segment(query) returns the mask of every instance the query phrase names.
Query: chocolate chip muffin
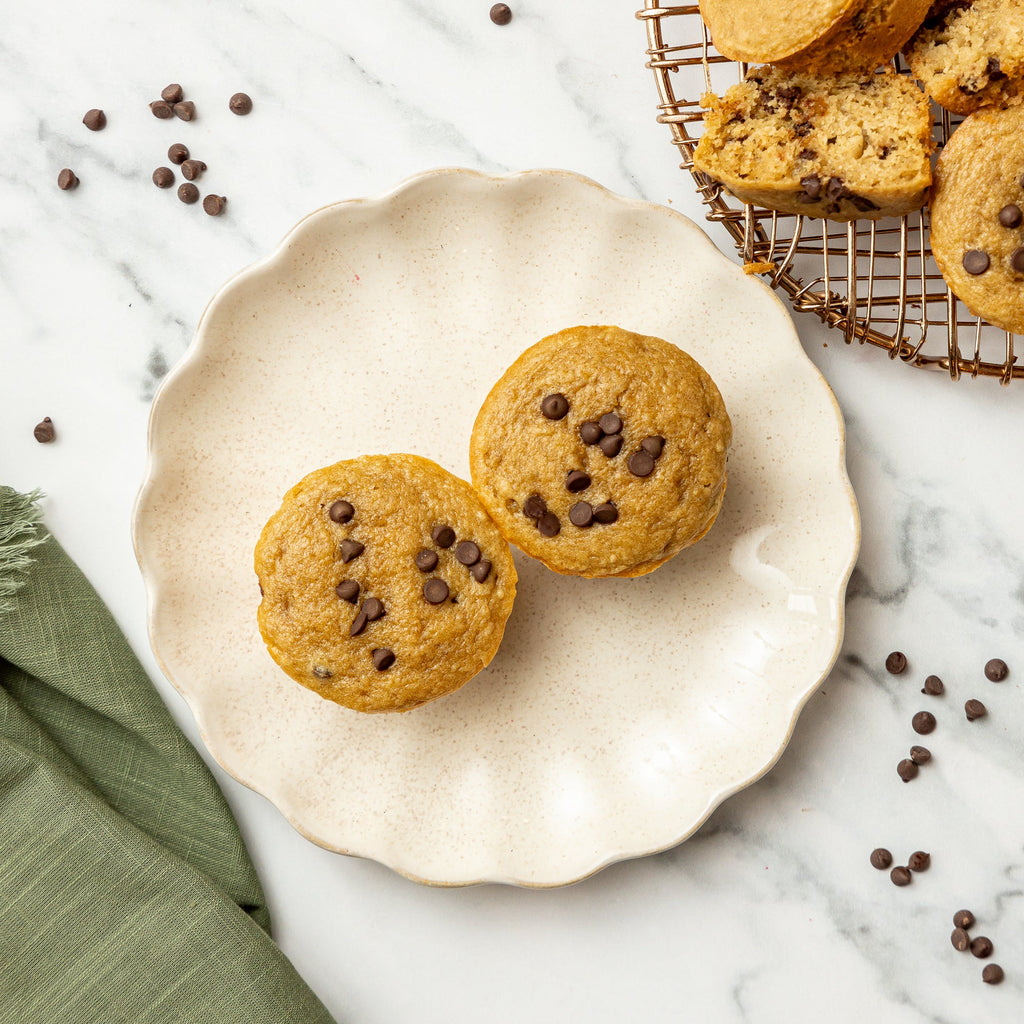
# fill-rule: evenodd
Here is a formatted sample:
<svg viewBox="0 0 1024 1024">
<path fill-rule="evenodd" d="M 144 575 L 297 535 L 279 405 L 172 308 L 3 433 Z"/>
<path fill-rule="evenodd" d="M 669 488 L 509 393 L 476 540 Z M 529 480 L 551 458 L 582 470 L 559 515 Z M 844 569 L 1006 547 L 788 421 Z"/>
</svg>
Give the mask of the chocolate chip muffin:
<svg viewBox="0 0 1024 1024">
<path fill-rule="evenodd" d="M 900 216 L 923 206 L 931 181 L 931 118 L 927 99 L 911 80 L 891 72 L 863 75 L 820 76 L 763 66 L 752 71 L 744 81 L 729 89 L 723 98 L 705 95 L 704 134 L 694 152 L 694 165 L 742 201 L 783 212 L 843 221 Z"/>
<path fill-rule="evenodd" d="M 470 486 L 433 462 L 415 455 L 368 455 L 314 471 L 295 484 L 262 531 L 255 550 L 255 568 L 263 598 L 258 609 L 258 625 L 271 656 L 289 676 L 329 700 L 361 712 L 406 711 L 458 689 L 491 661 L 499 646 L 514 600 L 517 578 L 509 547 Z"/>
<path fill-rule="evenodd" d="M 937 0 L 930 9 L 921 27 L 908 44 L 905 52 L 912 71 L 933 99 L 948 110 L 965 115 L 989 106 L 1003 107 L 1024 100 L 1024 0 Z"/>
<path fill-rule="evenodd" d="M 508 540 L 558 573 L 591 577 L 638 576 L 649 572 L 706 534 L 719 512 L 726 484 L 726 460 L 732 429 L 721 395 L 709 375 L 693 358 L 668 341 L 609 326 L 578 326 L 547 337 L 524 352 L 493 387 L 478 414 L 470 441 L 471 478 L 488 512 Z"/>
<path fill-rule="evenodd" d="M 796 69 L 832 72 L 871 71 L 890 60 L 919 27 L 931 0 L 818 0 L 798 4 L 766 3 L 761 0 L 701 0 L 701 13 L 711 32 L 716 48 L 731 59 L 753 63 L 780 63 Z"/>
<path fill-rule="evenodd" d="M 1001 110 L 984 110 L 969 116 L 954 132 L 937 161 L 931 207 L 931 250 L 948 285 L 973 313 L 1008 331 L 1024 334 L 1024 118 L 1024 105 Z"/>
</svg>

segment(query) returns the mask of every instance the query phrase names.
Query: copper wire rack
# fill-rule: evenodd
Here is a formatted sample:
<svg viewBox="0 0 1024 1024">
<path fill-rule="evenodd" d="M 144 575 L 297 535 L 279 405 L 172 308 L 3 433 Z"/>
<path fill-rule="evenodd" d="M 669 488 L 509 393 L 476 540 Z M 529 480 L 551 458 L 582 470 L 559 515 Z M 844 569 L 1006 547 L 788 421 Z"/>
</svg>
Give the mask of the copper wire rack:
<svg viewBox="0 0 1024 1024">
<path fill-rule="evenodd" d="M 746 74 L 747 66 L 722 56 L 715 49 L 696 5 L 663 6 L 658 0 L 648 0 L 636 16 L 646 24 L 648 66 L 654 73 L 660 98 L 658 121 L 668 125 L 682 158 L 681 167 L 690 173 L 711 221 L 725 226 L 747 268 L 765 274 L 771 286 L 787 293 L 795 310 L 812 313 L 829 326 L 841 331 L 845 342 L 867 343 L 885 350 L 890 358 L 912 366 L 947 372 L 954 381 L 964 376 L 998 378 L 1003 385 L 1024 375 L 1014 352 L 1014 336 L 972 315 L 947 287 L 930 253 L 926 209 L 899 219 L 840 223 L 779 213 L 740 202 L 693 166 L 692 157 L 702 130 L 703 114 L 699 99 L 706 91 L 720 94 Z M 959 120 L 935 105 L 934 140 L 941 148 Z M 897 71 L 908 73 L 898 58 Z"/>
</svg>

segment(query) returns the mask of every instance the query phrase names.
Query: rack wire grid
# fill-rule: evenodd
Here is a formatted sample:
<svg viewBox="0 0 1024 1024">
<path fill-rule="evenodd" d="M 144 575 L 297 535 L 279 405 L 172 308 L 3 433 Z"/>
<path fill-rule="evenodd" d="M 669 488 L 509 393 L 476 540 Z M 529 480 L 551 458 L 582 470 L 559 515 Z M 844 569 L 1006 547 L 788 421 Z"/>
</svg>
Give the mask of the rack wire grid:
<svg viewBox="0 0 1024 1024">
<path fill-rule="evenodd" d="M 648 0 L 636 17 L 645 23 L 648 42 L 646 66 L 653 71 L 660 97 L 658 122 L 668 125 L 682 158 L 681 168 L 689 172 L 707 211 L 707 219 L 724 225 L 748 269 L 765 274 L 771 286 L 785 290 L 796 310 L 812 313 L 842 334 L 845 341 L 871 344 L 887 351 L 890 358 L 915 367 L 944 371 L 955 381 L 964 376 L 997 378 L 1005 385 L 1024 374 L 1014 352 L 1014 336 L 972 315 L 947 287 L 930 253 L 926 208 L 899 219 L 842 223 L 779 213 L 740 202 L 709 177 L 694 168 L 692 159 L 703 125 L 700 96 L 710 91 L 719 94 L 746 75 L 747 65 L 730 60 L 716 51 L 696 4 L 664 6 L 657 0 Z M 935 147 L 941 148 L 960 119 L 933 104 Z M 895 59 L 897 72 L 910 73 L 899 57 Z"/>
</svg>

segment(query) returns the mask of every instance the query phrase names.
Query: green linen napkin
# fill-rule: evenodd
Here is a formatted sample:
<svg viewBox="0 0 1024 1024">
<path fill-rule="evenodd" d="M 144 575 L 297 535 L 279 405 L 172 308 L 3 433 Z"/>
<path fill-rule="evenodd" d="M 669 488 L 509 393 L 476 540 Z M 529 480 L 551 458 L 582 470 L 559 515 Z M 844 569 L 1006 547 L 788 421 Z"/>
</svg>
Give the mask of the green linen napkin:
<svg viewBox="0 0 1024 1024">
<path fill-rule="evenodd" d="M 207 1024 L 330 1024 L 331 1018 L 271 939 L 264 895 L 234 819 L 208 768 L 175 724 L 104 604 L 59 544 L 42 529 L 36 498 L 0 487 L 0 1021 L 4 1024 Z"/>
</svg>

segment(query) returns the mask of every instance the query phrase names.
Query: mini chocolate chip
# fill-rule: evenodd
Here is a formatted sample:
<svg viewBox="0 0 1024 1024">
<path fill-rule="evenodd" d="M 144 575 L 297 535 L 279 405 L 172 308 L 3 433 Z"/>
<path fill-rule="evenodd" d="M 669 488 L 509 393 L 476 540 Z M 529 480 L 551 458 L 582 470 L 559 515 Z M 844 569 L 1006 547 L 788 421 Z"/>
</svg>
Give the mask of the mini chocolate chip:
<svg viewBox="0 0 1024 1024">
<path fill-rule="evenodd" d="M 618 511 L 616 506 L 611 501 L 597 505 L 594 509 L 594 517 L 596 521 L 601 524 L 610 524 L 615 522 L 618 517 Z"/>
<path fill-rule="evenodd" d="M 904 866 L 897 866 L 892 869 L 890 873 L 890 878 L 894 885 L 903 887 L 910 884 L 912 880 L 912 875 L 909 869 Z"/>
<path fill-rule="evenodd" d="M 350 538 L 347 538 L 341 541 L 340 548 L 341 555 L 343 563 L 347 563 L 362 554 L 365 549 L 364 545 L 358 541 Z"/>
<path fill-rule="evenodd" d="M 479 583 L 485 582 L 489 575 L 493 564 L 490 561 L 481 559 L 470 570 L 472 576 L 475 581 Z"/>
<path fill-rule="evenodd" d="M 573 493 L 577 493 L 588 488 L 591 483 L 591 478 L 587 473 L 577 470 L 571 470 L 567 475 L 565 486 L 567 490 Z"/>
<path fill-rule="evenodd" d="M 330 519 L 337 524 L 345 524 L 352 520 L 354 513 L 354 506 L 349 502 L 345 500 L 336 500 L 330 507 L 328 514 Z"/>
<path fill-rule="evenodd" d="M 162 100 L 150 102 L 149 107 L 154 116 L 160 119 L 168 119 L 173 117 L 174 113 L 170 104 Z"/>
<path fill-rule="evenodd" d="M 1011 268 L 1018 273 L 1024 273 L 1024 247 L 1019 247 L 1012 252 L 1010 258 Z"/>
<path fill-rule="evenodd" d="M 665 442 L 665 438 L 659 435 L 653 435 L 646 438 L 641 441 L 641 448 L 650 455 L 653 459 L 657 459 L 661 456 Z"/>
<path fill-rule="evenodd" d="M 414 561 L 416 568 L 423 572 L 428 572 L 433 570 L 438 564 L 438 555 L 430 549 L 424 548 L 419 551 L 415 556 Z"/>
<path fill-rule="evenodd" d="M 902 759 L 897 766 L 897 772 L 899 776 L 905 783 L 910 781 L 918 775 L 919 769 L 918 764 L 911 759 Z"/>
<path fill-rule="evenodd" d="M 422 591 L 424 599 L 429 603 L 435 605 L 440 604 L 447 600 L 450 592 L 447 584 L 444 580 L 437 578 L 431 578 L 424 583 Z"/>
<path fill-rule="evenodd" d="M 512 12 L 508 5 L 503 3 L 496 3 L 490 8 L 489 15 L 491 21 L 496 25 L 503 26 L 509 24 L 512 18 Z"/>
<path fill-rule="evenodd" d="M 375 621 L 382 617 L 386 614 L 383 603 L 377 598 L 371 597 L 364 602 L 362 606 L 362 610 L 366 615 L 369 621 Z"/>
<path fill-rule="evenodd" d="M 225 196 L 220 196 L 213 194 L 209 194 L 203 200 L 203 208 L 206 213 L 211 216 L 218 216 L 223 212 L 227 204 L 227 200 Z"/>
<path fill-rule="evenodd" d="M 229 109 L 237 115 L 242 116 L 248 115 L 253 110 L 253 103 L 251 97 L 247 94 L 243 92 L 239 92 L 232 95 L 229 100 Z"/>
<path fill-rule="evenodd" d="M 570 508 L 569 515 L 569 521 L 576 526 L 582 528 L 590 527 L 594 521 L 593 507 L 587 502 L 583 501 L 575 504 Z"/>
<path fill-rule="evenodd" d="M 456 559 L 465 566 L 471 566 L 478 562 L 481 556 L 481 552 L 477 544 L 467 539 L 458 544 L 455 551 Z"/>
<path fill-rule="evenodd" d="M 908 663 L 905 654 L 899 651 L 893 651 L 887 657 L 885 663 L 886 670 L 891 674 L 898 675 L 905 671 Z"/>
<path fill-rule="evenodd" d="M 91 131 L 97 131 L 101 130 L 106 126 L 107 120 L 104 111 L 98 108 L 94 108 L 87 111 L 81 122 Z"/>
<path fill-rule="evenodd" d="M 988 680 L 998 682 L 1002 681 L 1008 676 L 1008 665 L 1001 659 L 995 658 L 989 660 L 984 667 L 984 674 Z"/>
<path fill-rule="evenodd" d="M 182 202 L 190 205 L 195 203 L 199 198 L 199 188 L 190 182 L 186 182 L 179 186 L 177 193 L 178 197 Z"/>
<path fill-rule="evenodd" d="M 986 273 L 990 266 L 990 258 L 988 254 L 981 250 L 969 250 L 963 255 L 962 264 L 964 269 L 969 275 L 976 276 Z"/>
<path fill-rule="evenodd" d="M 953 917 L 953 922 L 956 927 L 966 930 L 973 926 L 976 920 L 975 915 L 969 910 L 963 909 L 956 912 Z"/>
<path fill-rule="evenodd" d="M 332 673 L 328 668 L 321 666 L 314 666 L 312 670 L 314 675 L 318 678 L 323 679 L 328 679 L 332 677 Z"/>
<path fill-rule="evenodd" d="M 357 581 L 351 580 L 342 580 L 334 590 L 338 598 L 352 604 L 356 603 L 360 590 L 360 585 Z"/>
<path fill-rule="evenodd" d="M 915 714 L 912 720 L 912 726 L 915 732 L 923 735 L 931 733 L 936 728 L 936 718 L 929 712 L 923 711 Z"/>
<path fill-rule="evenodd" d="M 449 526 L 444 524 L 438 524 L 433 527 L 431 534 L 432 540 L 440 547 L 444 549 L 450 548 L 455 541 L 456 537 L 455 531 Z"/>
<path fill-rule="evenodd" d="M 930 675 L 925 678 L 924 686 L 921 692 L 928 695 L 941 695 L 944 691 L 944 685 L 942 680 L 936 675 Z"/>
<path fill-rule="evenodd" d="M 557 515 L 550 511 L 545 511 L 539 518 L 537 522 L 538 529 L 542 536 L 550 538 L 555 536 L 560 532 L 561 526 Z"/>
<path fill-rule="evenodd" d="M 930 866 L 930 854 L 924 851 L 915 851 L 908 859 L 908 867 L 915 872 L 922 872 L 927 870 Z"/>
<path fill-rule="evenodd" d="M 808 200 L 816 200 L 820 197 L 821 191 L 821 180 L 819 176 L 815 175 L 810 175 L 800 179 L 800 184 Z"/>
<path fill-rule="evenodd" d="M 179 165 L 189 158 L 190 153 L 188 147 L 180 143 L 175 143 L 170 146 L 167 153 L 169 159 L 174 165 Z"/>
<path fill-rule="evenodd" d="M 354 637 L 360 635 L 365 628 L 369 620 L 365 610 L 360 610 L 351 625 L 350 630 L 350 636 Z"/>
<path fill-rule="evenodd" d="M 599 418 L 599 425 L 606 435 L 611 435 L 618 434 L 622 428 L 622 419 L 616 414 L 610 411 Z"/>
<path fill-rule="evenodd" d="M 969 721 L 974 721 L 986 715 L 987 711 L 986 707 L 980 700 L 974 699 L 969 699 L 964 706 L 966 716 Z"/>
<path fill-rule="evenodd" d="M 608 458 L 613 458 L 617 456 L 622 448 L 623 438 L 621 434 L 611 434 L 602 437 L 598 443 L 601 450 Z"/>
<path fill-rule="evenodd" d="M 523 512 L 528 518 L 539 519 L 547 510 L 547 506 L 545 501 L 539 494 L 533 494 L 528 497 L 523 505 Z"/>
<path fill-rule="evenodd" d="M 554 420 L 560 420 L 567 415 L 569 408 L 569 404 L 567 399 L 562 393 L 555 393 L 547 396 L 542 400 L 541 407 L 541 412 L 547 419 Z"/>
<path fill-rule="evenodd" d="M 882 848 L 876 848 L 870 855 L 870 864 L 877 869 L 882 870 L 889 868 L 892 863 L 892 856 L 889 850 Z"/>
<path fill-rule="evenodd" d="M 630 455 L 627 464 L 630 471 L 633 475 L 641 478 L 646 477 L 654 470 L 655 464 L 655 460 L 648 452 L 640 450 Z"/>
<path fill-rule="evenodd" d="M 916 765 L 922 765 L 928 762 L 931 758 L 931 751 L 927 748 L 919 745 L 915 745 L 910 748 L 910 758 Z"/>
<path fill-rule="evenodd" d="M 598 442 L 605 434 L 597 421 L 589 420 L 581 424 L 579 428 L 580 437 L 584 444 L 588 445 L 592 445 Z"/>
<path fill-rule="evenodd" d="M 158 188 L 165 189 L 170 188 L 174 183 L 175 179 L 175 175 L 172 169 L 168 167 L 162 166 L 156 168 L 152 174 L 152 181 Z"/>
<path fill-rule="evenodd" d="M 970 946 L 971 953 L 977 958 L 984 959 L 991 955 L 994 950 L 994 946 L 990 939 L 984 936 L 978 936 L 971 941 Z"/>
<path fill-rule="evenodd" d="M 35 440 L 39 443 L 49 443 L 53 442 L 56 436 L 55 430 L 51 417 L 45 417 L 34 427 L 33 434 Z"/>
<path fill-rule="evenodd" d="M 1001 209 L 998 216 L 999 221 L 1002 226 L 1012 229 L 1019 227 L 1024 219 L 1024 214 L 1019 206 L 1015 204 L 1008 204 Z"/>
<path fill-rule="evenodd" d="M 57 182 L 59 189 L 64 190 L 70 190 L 76 188 L 79 183 L 79 179 L 72 170 L 68 168 L 64 168 L 58 173 Z"/>
<path fill-rule="evenodd" d="M 962 952 L 968 950 L 970 943 L 970 938 L 966 930 L 957 926 L 951 934 L 951 942 L 954 948 Z"/>
<path fill-rule="evenodd" d="M 183 87 L 177 83 L 173 83 L 166 86 L 161 92 L 161 98 L 168 103 L 173 104 L 180 102 L 184 97 Z"/>
<path fill-rule="evenodd" d="M 188 180 L 197 180 L 207 168 L 205 162 L 194 158 L 190 158 L 183 161 L 181 165 L 181 171 L 184 177 Z"/>
<path fill-rule="evenodd" d="M 1002 982 L 1005 976 L 1003 970 L 998 964 L 990 963 L 983 968 L 982 975 L 982 981 L 988 984 L 998 984 Z"/>
<path fill-rule="evenodd" d="M 180 119 L 187 122 L 193 120 L 196 114 L 195 104 L 191 101 L 180 101 L 173 104 L 172 109 L 174 115 Z"/>
<path fill-rule="evenodd" d="M 378 671 L 384 671 L 391 667 L 395 661 L 395 655 L 392 650 L 385 648 L 377 648 L 372 651 L 372 660 L 375 667 Z"/>
</svg>

